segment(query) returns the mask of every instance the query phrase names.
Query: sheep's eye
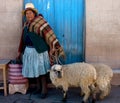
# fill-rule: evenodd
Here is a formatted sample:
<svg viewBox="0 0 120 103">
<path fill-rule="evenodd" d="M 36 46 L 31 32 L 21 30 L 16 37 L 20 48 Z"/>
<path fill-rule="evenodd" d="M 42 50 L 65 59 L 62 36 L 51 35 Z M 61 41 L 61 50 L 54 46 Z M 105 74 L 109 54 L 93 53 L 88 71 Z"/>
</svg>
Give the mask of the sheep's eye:
<svg viewBox="0 0 120 103">
<path fill-rule="evenodd" d="M 56 72 L 56 70 L 52 70 L 55 72 Z"/>
<path fill-rule="evenodd" d="M 58 71 L 59 74 L 62 72 Z"/>
<path fill-rule="evenodd" d="M 59 78 L 63 77 L 61 76 L 61 72 L 59 70 L 57 73 L 58 78 Z"/>
</svg>

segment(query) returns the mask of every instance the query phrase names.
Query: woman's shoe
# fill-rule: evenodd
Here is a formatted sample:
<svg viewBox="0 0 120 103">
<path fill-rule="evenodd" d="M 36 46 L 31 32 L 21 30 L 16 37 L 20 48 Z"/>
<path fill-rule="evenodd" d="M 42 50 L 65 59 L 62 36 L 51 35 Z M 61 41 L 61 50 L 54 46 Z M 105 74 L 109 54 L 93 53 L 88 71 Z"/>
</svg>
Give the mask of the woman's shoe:
<svg viewBox="0 0 120 103">
<path fill-rule="evenodd" d="M 38 89 L 34 91 L 33 94 L 40 94 L 41 93 L 41 89 Z"/>
<path fill-rule="evenodd" d="M 42 93 L 40 97 L 41 99 L 45 99 L 47 97 L 47 93 Z"/>
</svg>

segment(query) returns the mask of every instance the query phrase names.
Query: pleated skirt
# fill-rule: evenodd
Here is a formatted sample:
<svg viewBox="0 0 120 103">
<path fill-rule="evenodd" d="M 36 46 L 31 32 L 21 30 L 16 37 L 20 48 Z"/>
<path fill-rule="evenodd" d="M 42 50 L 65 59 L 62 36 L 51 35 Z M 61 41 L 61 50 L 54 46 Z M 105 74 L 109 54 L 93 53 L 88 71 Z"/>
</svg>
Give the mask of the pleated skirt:
<svg viewBox="0 0 120 103">
<path fill-rule="evenodd" d="M 48 72 L 49 72 L 50 67 L 50 63 L 49 58 L 48 51 L 46 51 L 42 53 L 38 53 L 35 49 L 35 48 L 30 47 L 26 47 L 24 52 L 23 56 L 22 60 L 23 58 L 23 62 L 22 75 L 25 77 L 31 78 L 35 77 L 39 77 L 40 75 L 44 75 Z"/>
</svg>

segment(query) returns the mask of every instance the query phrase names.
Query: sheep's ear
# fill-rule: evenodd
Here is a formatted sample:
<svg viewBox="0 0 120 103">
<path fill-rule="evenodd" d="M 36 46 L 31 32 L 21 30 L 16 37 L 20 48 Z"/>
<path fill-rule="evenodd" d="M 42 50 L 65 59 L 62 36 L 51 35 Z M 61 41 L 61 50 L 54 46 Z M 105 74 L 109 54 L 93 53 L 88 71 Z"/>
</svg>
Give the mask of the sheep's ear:
<svg viewBox="0 0 120 103">
<path fill-rule="evenodd" d="M 57 76 L 58 78 L 62 78 L 63 76 L 63 72 L 64 68 L 63 70 L 64 67 L 62 65 L 60 71 L 57 72 Z"/>
<path fill-rule="evenodd" d="M 55 69 L 55 65 L 54 64 L 51 68 L 51 70 L 54 70 Z"/>
<path fill-rule="evenodd" d="M 52 70 L 56 70 L 60 71 L 62 67 L 62 66 L 58 64 L 56 64 L 52 66 L 51 69 Z"/>
</svg>

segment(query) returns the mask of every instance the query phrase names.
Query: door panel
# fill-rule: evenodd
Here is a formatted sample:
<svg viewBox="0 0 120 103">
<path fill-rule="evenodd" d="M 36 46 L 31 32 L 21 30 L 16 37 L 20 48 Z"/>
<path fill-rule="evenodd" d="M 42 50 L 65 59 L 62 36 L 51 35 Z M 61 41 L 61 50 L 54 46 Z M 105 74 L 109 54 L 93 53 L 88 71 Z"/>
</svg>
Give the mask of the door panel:
<svg viewBox="0 0 120 103">
<path fill-rule="evenodd" d="M 24 0 L 24 5 L 29 2 L 32 2 L 38 10 L 44 17 L 46 19 L 53 29 L 60 43 L 63 47 L 65 51 L 66 55 L 66 62 L 64 63 L 68 63 L 79 62 L 84 61 L 84 19 L 85 21 L 84 11 L 85 5 L 84 0 Z"/>
</svg>

